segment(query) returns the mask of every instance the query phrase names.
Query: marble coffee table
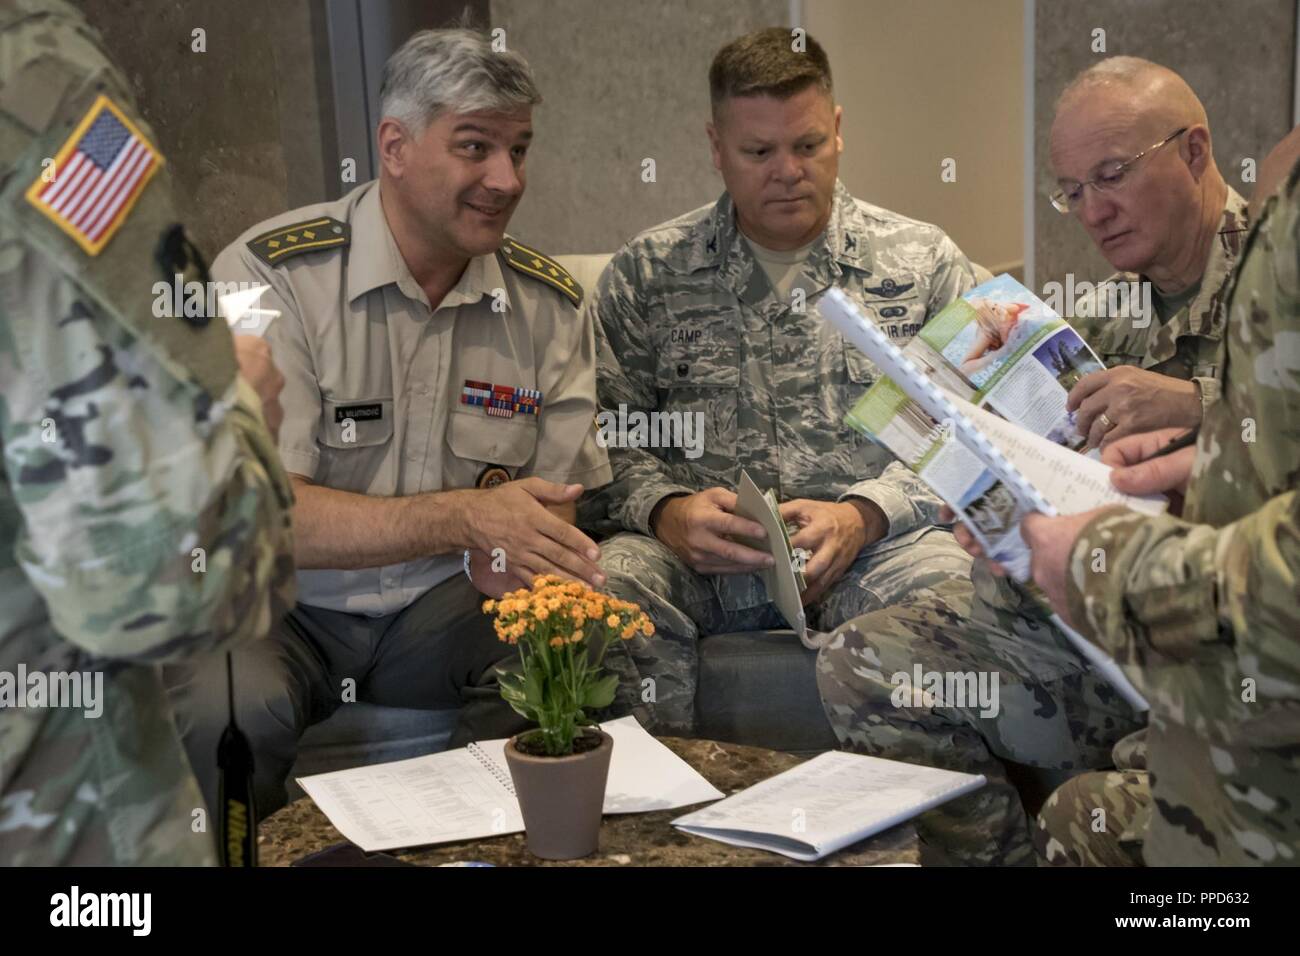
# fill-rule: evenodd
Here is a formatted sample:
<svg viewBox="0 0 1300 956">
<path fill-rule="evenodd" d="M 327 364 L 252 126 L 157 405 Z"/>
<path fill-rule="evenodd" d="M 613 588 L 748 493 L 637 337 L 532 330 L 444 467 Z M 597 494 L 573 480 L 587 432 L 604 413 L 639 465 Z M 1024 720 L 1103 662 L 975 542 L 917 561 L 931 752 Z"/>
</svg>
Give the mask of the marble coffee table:
<svg viewBox="0 0 1300 956">
<path fill-rule="evenodd" d="M 390 852 L 400 860 L 425 867 L 456 863 L 485 863 L 500 866 L 855 866 L 920 863 L 919 841 L 913 824 L 905 823 L 839 851 L 814 864 L 805 864 L 771 852 L 731 846 L 680 832 L 669 823 L 692 808 L 632 814 L 608 815 L 603 819 L 599 851 L 586 858 L 569 861 L 543 861 L 528 852 L 523 833 Z M 803 758 L 773 750 L 711 741 L 661 737 L 661 741 L 727 796 L 799 764 Z M 303 797 L 273 814 L 259 825 L 259 863 L 264 866 L 285 866 L 345 840 L 310 799 Z"/>
</svg>

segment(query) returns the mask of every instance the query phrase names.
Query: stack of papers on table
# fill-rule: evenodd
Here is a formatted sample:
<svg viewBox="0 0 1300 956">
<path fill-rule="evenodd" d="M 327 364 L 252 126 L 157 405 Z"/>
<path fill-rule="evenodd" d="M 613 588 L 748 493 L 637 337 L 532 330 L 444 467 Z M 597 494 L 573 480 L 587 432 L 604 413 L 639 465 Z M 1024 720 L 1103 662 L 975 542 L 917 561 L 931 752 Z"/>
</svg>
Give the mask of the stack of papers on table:
<svg viewBox="0 0 1300 956">
<path fill-rule="evenodd" d="M 465 748 L 421 757 L 299 778 L 298 782 L 342 835 L 368 852 L 473 839 L 524 831 L 523 821 L 504 756 L 506 739 L 474 743 Z M 629 813 L 674 809 L 721 798 L 725 796 L 690 766 L 644 730 L 632 716 L 599 725 L 614 739 L 604 805 L 604 813 Z"/>
</svg>

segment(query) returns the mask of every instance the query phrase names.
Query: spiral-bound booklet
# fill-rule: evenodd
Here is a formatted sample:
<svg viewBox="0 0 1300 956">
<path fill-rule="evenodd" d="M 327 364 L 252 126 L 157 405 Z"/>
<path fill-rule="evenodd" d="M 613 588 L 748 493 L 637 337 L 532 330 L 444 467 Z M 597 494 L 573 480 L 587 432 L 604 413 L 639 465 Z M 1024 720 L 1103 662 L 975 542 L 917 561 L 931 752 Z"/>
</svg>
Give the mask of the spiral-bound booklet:
<svg viewBox="0 0 1300 956">
<path fill-rule="evenodd" d="M 1065 403 L 1070 388 L 1085 375 L 1105 367 L 1073 329 L 1027 289 L 1005 274 L 973 289 L 941 311 L 902 349 L 892 341 L 891 334 L 839 289 L 832 289 L 817 303 L 821 314 L 876 365 L 882 375 L 849 412 L 847 422 L 889 450 L 920 476 L 975 534 L 986 554 L 1003 565 L 1019 582 L 1029 580 L 1030 554 L 1020 534 L 1020 522 L 1026 513 L 1075 514 L 1108 505 L 1122 505 L 1144 514 L 1161 514 L 1169 504 L 1163 496 L 1129 496 L 1116 491 L 1098 454 L 1081 454 L 1086 443 Z M 1054 620 L 1082 655 L 1139 711 L 1148 705 L 1111 658 L 1055 616 Z"/>
<path fill-rule="evenodd" d="M 849 412 L 848 423 L 887 448 L 925 480 L 974 532 L 986 552 L 1021 582 L 1029 578 L 1029 554 L 1018 530 L 1024 513 L 1072 514 L 1115 503 L 1148 514 L 1162 513 L 1168 505 L 1163 496 L 1139 497 L 1120 494 L 1109 482 L 1109 467 L 1079 451 L 1086 444 L 1065 404 L 1069 389 L 1085 374 L 1105 367 L 1074 330 L 1023 286 L 1004 274 L 974 289 L 941 311 L 902 349 L 889 334 L 839 289 L 830 290 L 817 305 L 822 315 L 884 373 Z"/>
<path fill-rule="evenodd" d="M 506 739 L 477 742 L 465 748 L 404 760 L 298 778 L 300 785 L 343 836 L 367 852 L 476 839 L 523 831 L 524 824 L 504 756 Z M 643 729 L 632 716 L 600 724 L 614 740 L 604 805 L 604 813 L 629 813 L 678 808 L 724 797 L 689 765 Z"/>
</svg>

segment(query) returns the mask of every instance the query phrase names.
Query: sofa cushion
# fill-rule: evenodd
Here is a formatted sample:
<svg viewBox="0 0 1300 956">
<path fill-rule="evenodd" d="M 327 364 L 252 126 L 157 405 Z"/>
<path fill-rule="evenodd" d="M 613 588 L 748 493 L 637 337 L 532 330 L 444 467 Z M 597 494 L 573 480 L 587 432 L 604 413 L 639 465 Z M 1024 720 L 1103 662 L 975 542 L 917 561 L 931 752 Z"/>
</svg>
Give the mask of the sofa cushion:
<svg viewBox="0 0 1300 956">
<path fill-rule="evenodd" d="M 815 678 L 816 652 L 803 647 L 795 634 L 788 630 L 723 633 L 700 640 L 700 673 L 696 699 L 697 733 L 699 737 L 809 755 L 836 748 L 836 741 L 823 710 Z"/>
<path fill-rule="evenodd" d="M 584 296 L 590 296 L 595 288 L 601 274 L 612 257 L 612 253 L 598 253 L 594 254 L 572 254 L 555 256 L 555 260 L 567 271 L 584 290 Z"/>
</svg>

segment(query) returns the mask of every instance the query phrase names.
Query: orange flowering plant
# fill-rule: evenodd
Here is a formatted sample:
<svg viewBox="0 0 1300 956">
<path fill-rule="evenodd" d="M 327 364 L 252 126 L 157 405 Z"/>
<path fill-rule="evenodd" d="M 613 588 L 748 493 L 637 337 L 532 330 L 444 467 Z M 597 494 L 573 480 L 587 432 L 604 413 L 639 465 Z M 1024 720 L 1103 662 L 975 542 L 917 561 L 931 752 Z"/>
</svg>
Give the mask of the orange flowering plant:
<svg viewBox="0 0 1300 956">
<path fill-rule="evenodd" d="M 522 588 L 483 604 L 483 612 L 497 615 L 494 624 L 498 639 L 519 646 L 522 673 L 503 673 L 499 680 L 502 695 L 515 711 L 540 726 L 527 734 L 530 744 L 539 740 L 549 757 L 574 753 L 574 741 L 581 727 L 596 724 L 590 714 L 610 705 L 615 696 L 618 675 L 602 675 L 602 661 L 609 646 L 617 639 L 628 640 L 638 633 L 648 636 L 653 633 L 653 625 L 637 605 L 596 592 L 580 583 L 552 575 L 540 575 L 534 579 L 530 588 Z"/>
</svg>

